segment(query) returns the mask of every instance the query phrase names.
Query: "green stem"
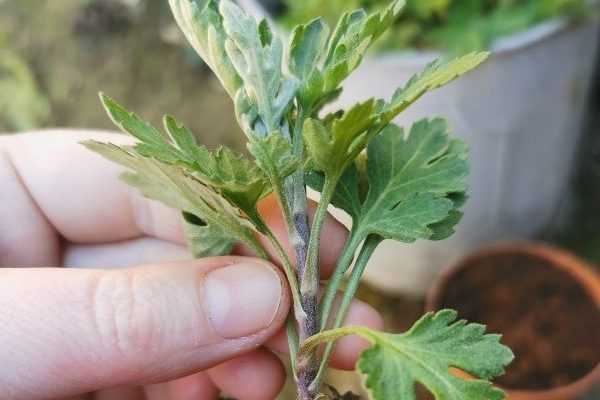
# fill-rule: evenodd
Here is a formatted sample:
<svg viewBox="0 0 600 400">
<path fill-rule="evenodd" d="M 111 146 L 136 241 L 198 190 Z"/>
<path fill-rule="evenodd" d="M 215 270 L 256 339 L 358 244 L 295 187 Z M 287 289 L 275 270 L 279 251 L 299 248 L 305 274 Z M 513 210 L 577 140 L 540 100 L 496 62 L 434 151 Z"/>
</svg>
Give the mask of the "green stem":
<svg viewBox="0 0 600 400">
<path fill-rule="evenodd" d="M 334 271 L 327 284 L 325 292 L 321 300 L 320 307 L 320 331 L 326 330 L 329 320 L 332 307 L 337 293 L 343 280 L 344 275 L 348 270 L 353 262 L 356 251 L 360 245 L 364 238 L 358 235 L 356 231 L 353 229 L 348 237 Z"/>
<path fill-rule="evenodd" d="M 288 281 L 292 295 L 293 302 L 296 319 L 301 319 L 305 318 L 305 313 L 303 309 L 300 295 L 300 291 L 295 273 L 294 268 L 281 244 L 275 237 L 271 230 L 267 230 L 265 234 L 269 241 L 272 245 L 282 266 L 285 275 Z"/>
<path fill-rule="evenodd" d="M 383 239 L 379 236 L 370 234 L 367 238 L 360 251 L 355 264 L 348 281 L 339 307 L 336 311 L 336 317 L 331 329 L 335 330 L 341 327 L 345 320 L 352 300 L 354 297 L 360 284 L 360 280 L 373 253 Z M 321 361 L 319 369 L 314 381 L 310 386 L 319 387 L 328 363 L 333 347 L 333 343 L 328 343 L 325 348 Z"/>
<path fill-rule="evenodd" d="M 303 151 L 303 140 L 302 133 L 303 127 L 306 117 L 306 115 L 302 108 L 299 108 L 294 124 L 292 135 L 293 152 L 297 155 L 302 155 Z"/>
<path fill-rule="evenodd" d="M 286 323 L 286 333 L 288 344 L 289 351 L 290 355 L 291 369 L 294 375 L 294 379 L 297 380 L 296 373 L 296 359 L 298 354 L 299 346 L 299 341 L 295 323 L 293 316 L 288 316 Z"/>
<path fill-rule="evenodd" d="M 320 333 L 312 337 L 305 341 L 299 350 L 298 354 L 298 358 L 301 362 L 307 357 L 309 357 L 311 353 L 315 351 L 317 347 L 324 343 L 331 343 L 343 337 L 353 335 L 357 335 L 367 340 L 372 343 L 376 342 L 378 338 L 374 335 L 372 331 L 365 327 L 359 326 L 349 326 L 328 330 Z"/>
<path fill-rule="evenodd" d="M 305 259 L 308 237 L 306 210 L 306 203 L 303 172 L 295 173 L 284 182 L 272 179 L 273 190 L 287 226 L 289 241 L 294 248 L 297 261 L 303 263 Z M 294 371 L 294 376 L 299 388 L 308 388 L 314 374 L 310 374 L 308 378 L 303 376 L 299 373 L 295 355 L 299 346 L 303 328 L 308 325 L 309 318 L 304 300 L 299 288 L 300 268 L 304 264 L 297 264 L 295 269 L 277 239 L 270 233 L 269 238 L 282 261 L 285 273 L 290 284 L 293 296 L 294 314 L 298 329 L 294 329 L 293 324 L 288 322 L 287 330 L 291 361 Z M 297 201 L 299 189 L 302 193 L 303 201 Z M 316 366 L 314 369 L 316 374 Z"/>
<path fill-rule="evenodd" d="M 297 270 L 300 270 L 305 263 L 309 237 L 308 218 L 306 212 L 307 204 L 304 180 L 304 171 L 297 171 L 285 180 L 284 186 L 286 201 L 286 206 L 284 210 L 284 216 L 288 232 L 289 242 L 295 252 Z"/>
<path fill-rule="evenodd" d="M 293 227 L 291 224 L 292 214 L 290 206 L 291 206 L 286 193 L 286 183 L 281 182 L 280 180 L 276 180 L 272 179 L 273 191 L 277 200 L 277 201 L 287 225 L 288 231 L 288 235 L 291 236 Z"/>
<path fill-rule="evenodd" d="M 320 200 L 316 209 L 311 228 L 305 266 L 299 272 L 299 282 L 303 309 L 306 313 L 306 319 L 299 324 L 299 339 L 301 343 L 319 332 L 318 292 L 320 280 L 319 259 L 320 235 L 337 182 L 337 179 L 330 179 L 326 177 Z M 296 363 L 299 398 L 303 400 L 314 399 L 319 390 L 312 385 L 318 372 L 319 364 L 319 357 L 315 353 L 301 361 Z"/>
<path fill-rule="evenodd" d="M 264 247 L 260 242 L 256 236 L 252 235 L 245 242 L 246 245 L 254 251 L 257 257 L 262 259 L 269 260 L 270 256 Z M 257 230 L 262 234 L 267 235 L 270 231 L 269 227 L 268 227 L 259 213 L 256 209 L 252 212 L 248 212 L 248 216 L 254 223 Z"/>
<path fill-rule="evenodd" d="M 280 179 L 271 179 L 274 193 L 286 223 L 289 241 L 293 248 L 296 256 L 296 266 L 294 267 L 286 254 L 285 259 L 290 266 L 286 274 L 291 283 L 293 275 L 293 282 L 298 287 L 299 274 L 296 273 L 300 269 L 299 265 L 304 265 L 304 261 L 306 257 L 306 248 L 308 245 L 308 219 L 306 215 L 306 192 L 304 186 L 304 171 L 298 171 L 290 176 L 282 182 Z M 301 113 L 297 119 L 291 136 L 294 154 L 300 156 L 302 155 L 302 147 L 301 126 L 298 122 L 304 118 Z M 297 291 L 298 298 L 294 300 L 294 312 L 299 327 L 306 317 L 306 312 L 303 311 L 299 287 Z M 270 241 L 278 243 L 275 246 L 278 251 L 285 254 L 278 240 L 271 236 Z"/>
<path fill-rule="evenodd" d="M 293 248 L 296 256 L 296 263 L 298 275 L 305 264 L 309 239 L 309 232 L 307 212 L 307 200 L 304 176 L 304 170 L 300 169 L 287 178 L 284 184 L 287 210 L 284 214 L 288 229 L 289 241 Z M 292 138 L 293 154 L 298 157 L 302 158 L 303 154 L 303 149 L 302 130 L 305 118 L 304 111 L 300 108 L 293 127 Z"/>
<path fill-rule="evenodd" d="M 320 279 L 319 260 L 320 237 L 323 225 L 328 212 L 328 207 L 334 195 L 337 179 L 331 179 L 326 177 L 321 195 L 321 198 L 316 209 L 311 229 L 306 261 L 302 273 L 299 277 L 300 291 L 304 304 L 309 309 L 305 309 L 309 318 L 314 319 L 309 327 L 301 328 L 299 332 L 301 342 L 307 339 L 319 331 L 319 322 L 317 308 L 317 299 Z"/>
</svg>

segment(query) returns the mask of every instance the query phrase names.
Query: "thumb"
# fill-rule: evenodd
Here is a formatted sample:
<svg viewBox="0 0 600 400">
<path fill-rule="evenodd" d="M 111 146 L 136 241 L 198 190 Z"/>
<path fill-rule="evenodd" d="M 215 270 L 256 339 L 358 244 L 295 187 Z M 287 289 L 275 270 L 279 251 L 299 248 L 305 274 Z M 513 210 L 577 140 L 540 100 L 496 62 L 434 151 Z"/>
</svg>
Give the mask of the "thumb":
<svg viewBox="0 0 600 400">
<path fill-rule="evenodd" d="M 0 399 L 25 399 L 52 398 L 122 385 L 163 381 L 207 368 L 259 346 L 282 326 L 289 307 L 289 298 L 284 279 L 278 269 L 265 261 L 240 257 L 220 257 L 189 262 L 112 271 L 56 269 L 0 269 L 0 361 Z"/>
</svg>

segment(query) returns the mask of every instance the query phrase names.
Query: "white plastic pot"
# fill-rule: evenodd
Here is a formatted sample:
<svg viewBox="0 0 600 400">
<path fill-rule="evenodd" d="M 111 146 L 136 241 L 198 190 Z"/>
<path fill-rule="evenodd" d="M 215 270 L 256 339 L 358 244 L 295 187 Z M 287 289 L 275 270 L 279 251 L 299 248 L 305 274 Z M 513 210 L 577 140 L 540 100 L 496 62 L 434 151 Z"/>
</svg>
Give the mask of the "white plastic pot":
<svg viewBox="0 0 600 400">
<path fill-rule="evenodd" d="M 561 203 L 568 194 L 568 181 L 572 171 L 576 149 L 581 136 L 583 115 L 594 64 L 600 30 L 598 23 L 590 22 L 573 25 L 564 20 L 553 20 L 499 41 L 493 47 L 493 54 L 484 65 L 447 86 L 425 96 L 401 115 L 396 122 L 407 127 L 421 118 L 443 117 L 447 119 L 454 134 L 467 142 L 471 150 L 471 168 L 469 198 L 464 210 L 465 215 L 453 237 L 441 242 L 422 241 L 407 245 L 394 242 L 384 242 L 375 254 L 365 276 L 365 280 L 383 291 L 422 294 L 438 271 L 482 243 L 507 238 L 531 238 L 552 224 Z M 345 89 L 335 108 L 346 107 L 371 97 L 390 99 L 393 92 L 441 54 L 419 52 L 380 55 L 366 59 L 358 70 L 344 84 Z M 254 13 L 264 15 L 259 6 L 252 0 L 240 0 Z"/>
</svg>

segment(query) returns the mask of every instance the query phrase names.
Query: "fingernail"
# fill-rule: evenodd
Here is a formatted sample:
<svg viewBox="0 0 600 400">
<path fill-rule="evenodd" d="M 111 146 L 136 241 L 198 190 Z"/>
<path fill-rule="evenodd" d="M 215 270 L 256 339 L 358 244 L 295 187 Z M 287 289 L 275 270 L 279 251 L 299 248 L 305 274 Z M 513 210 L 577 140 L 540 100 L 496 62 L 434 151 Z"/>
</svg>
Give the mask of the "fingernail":
<svg viewBox="0 0 600 400">
<path fill-rule="evenodd" d="M 222 338 L 229 339 L 247 336 L 258 332 L 266 328 L 273 322 L 280 305 L 282 294 L 282 283 L 278 275 L 272 268 L 263 264 L 241 263 L 214 270 L 207 274 L 203 282 L 203 293 L 207 316 L 215 332 Z"/>
</svg>

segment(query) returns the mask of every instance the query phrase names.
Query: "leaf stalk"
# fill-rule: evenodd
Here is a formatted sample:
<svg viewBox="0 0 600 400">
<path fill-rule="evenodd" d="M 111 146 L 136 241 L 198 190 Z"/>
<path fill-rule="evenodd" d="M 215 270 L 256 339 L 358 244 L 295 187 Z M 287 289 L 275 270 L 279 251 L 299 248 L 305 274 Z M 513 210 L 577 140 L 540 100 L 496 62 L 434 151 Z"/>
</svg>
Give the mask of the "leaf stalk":
<svg viewBox="0 0 600 400">
<path fill-rule="evenodd" d="M 342 327 L 347 315 L 351 303 L 358 289 L 360 282 L 370 258 L 383 239 L 379 236 L 375 235 L 369 235 L 365 241 L 359 253 L 355 264 L 353 268 L 342 296 L 341 302 L 335 313 L 335 319 L 331 328 L 332 330 L 336 330 Z M 320 387 L 323 376 L 326 370 L 333 347 L 333 343 L 327 343 L 321 359 L 319 369 L 315 378 L 311 386 L 316 387 Z M 357 237 L 361 238 L 365 236 L 358 233 Z M 363 240 L 357 240 L 359 244 Z"/>
<path fill-rule="evenodd" d="M 353 261 L 357 250 L 364 239 L 358 235 L 356 230 L 351 230 L 351 231 L 336 265 L 335 269 L 327 284 L 324 294 L 321 300 L 320 309 L 320 330 L 322 331 L 327 328 L 328 323 L 336 295 L 341 285 L 344 276 L 350 267 Z"/>
</svg>

